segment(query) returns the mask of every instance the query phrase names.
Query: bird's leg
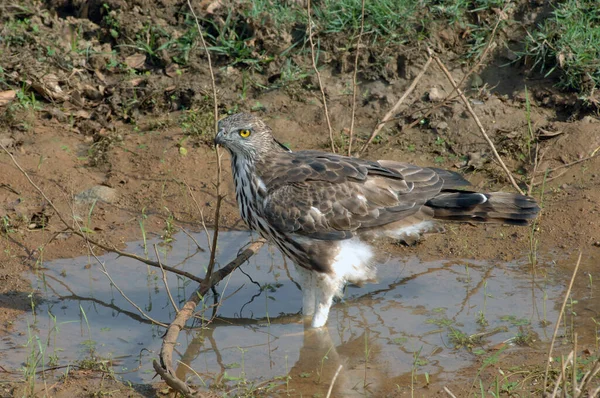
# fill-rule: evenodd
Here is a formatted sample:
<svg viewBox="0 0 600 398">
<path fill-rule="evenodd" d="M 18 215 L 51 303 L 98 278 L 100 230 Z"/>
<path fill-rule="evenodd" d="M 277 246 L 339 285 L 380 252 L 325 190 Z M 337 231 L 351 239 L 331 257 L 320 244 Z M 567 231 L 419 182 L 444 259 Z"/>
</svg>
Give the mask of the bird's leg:
<svg viewBox="0 0 600 398">
<path fill-rule="evenodd" d="M 319 328 L 325 325 L 327 321 L 330 309 L 331 308 L 334 295 L 341 289 L 342 281 L 327 274 L 321 273 L 314 273 L 312 278 L 316 280 L 315 307 L 315 311 L 311 325 L 314 328 Z"/>
<path fill-rule="evenodd" d="M 315 283 L 315 279 L 313 275 L 313 272 L 299 266 L 295 266 L 297 271 L 302 280 L 301 282 L 302 292 L 303 293 L 302 312 L 304 316 L 313 316 L 315 309 L 315 290 L 316 288 Z"/>
</svg>

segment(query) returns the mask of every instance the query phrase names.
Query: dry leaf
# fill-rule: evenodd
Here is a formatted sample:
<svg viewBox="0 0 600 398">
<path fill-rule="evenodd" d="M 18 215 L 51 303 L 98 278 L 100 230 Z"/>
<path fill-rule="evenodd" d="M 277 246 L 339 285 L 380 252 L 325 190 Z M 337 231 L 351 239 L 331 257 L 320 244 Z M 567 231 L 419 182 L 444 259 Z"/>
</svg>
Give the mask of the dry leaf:
<svg viewBox="0 0 600 398">
<path fill-rule="evenodd" d="M 90 119 L 91 117 L 90 113 L 84 110 L 78 110 L 74 115 L 78 118 L 86 119 Z"/>
<path fill-rule="evenodd" d="M 135 54 L 125 58 L 124 63 L 129 67 L 133 69 L 142 69 L 144 66 L 146 59 L 146 55 L 142 54 Z"/>
<path fill-rule="evenodd" d="M 97 78 L 101 81 L 105 83 L 105 75 L 101 72 L 99 70 L 95 70 L 94 72 Z"/>
<path fill-rule="evenodd" d="M 135 78 L 128 81 L 132 86 L 136 87 L 137 86 L 145 80 L 142 78 Z"/>
<path fill-rule="evenodd" d="M 0 106 L 2 106 L 6 105 L 12 101 L 14 99 L 16 95 L 16 91 L 14 90 L 7 90 L 9 91 L 0 92 Z"/>
<path fill-rule="evenodd" d="M 170 77 L 173 78 L 177 76 L 181 75 L 181 70 L 177 64 L 176 63 L 172 63 L 166 67 L 165 70 L 165 74 Z"/>
<path fill-rule="evenodd" d="M 31 85 L 38 93 L 46 98 L 53 100 L 65 101 L 68 97 L 66 93 L 64 92 L 60 86 L 58 77 L 53 74 L 47 74 L 38 81 L 34 81 L 30 83 Z"/>
</svg>

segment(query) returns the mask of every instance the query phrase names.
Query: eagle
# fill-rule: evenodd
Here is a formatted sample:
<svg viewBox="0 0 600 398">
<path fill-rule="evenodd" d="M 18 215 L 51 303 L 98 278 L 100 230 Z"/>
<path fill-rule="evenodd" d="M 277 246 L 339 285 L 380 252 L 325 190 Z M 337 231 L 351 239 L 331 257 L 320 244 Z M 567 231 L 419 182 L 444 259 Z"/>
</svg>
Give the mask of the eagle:
<svg viewBox="0 0 600 398">
<path fill-rule="evenodd" d="M 440 222 L 492 222 L 526 226 L 540 211 L 534 199 L 524 195 L 501 192 L 480 193 L 468 190 L 469 183 L 456 172 L 430 167 L 425 167 L 389 160 L 374 161 L 314 150 L 293 151 L 274 138 L 271 128 L 257 116 L 238 112 L 219 121 L 215 143 L 227 149 L 231 156 L 231 166 L 237 201 L 241 217 L 250 228 L 275 245 L 295 264 L 303 291 L 302 314 L 310 319 L 312 328 L 320 328 L 326 324 L 333 298 L 341 295 L 345 283 L 361 284 L 375 280 L 374 240 L 381 237 L 389 237 L 406 242 L 416 242 L 423 233 L 441 231 Z"/>
</svg>

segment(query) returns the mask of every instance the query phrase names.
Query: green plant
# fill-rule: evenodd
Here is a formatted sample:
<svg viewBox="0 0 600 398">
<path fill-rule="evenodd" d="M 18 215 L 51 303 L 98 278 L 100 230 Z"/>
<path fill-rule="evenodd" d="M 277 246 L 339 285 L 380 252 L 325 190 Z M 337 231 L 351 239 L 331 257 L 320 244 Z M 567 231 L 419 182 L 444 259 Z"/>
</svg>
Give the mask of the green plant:
<svg viewBox="0 0 600 398">
<path fill-rule="evenodd" d="M 320 383 L 323 372 L 323 369 L 325 361 L 328 359 L 329 352 L 334 348 L 333 344 L 322 357 L 320 361 L 320 368 L 318 372 L 317 384 L 319 384 Z"/>
<path fill-rule="evenodd" d="M 594 90 L 600 85 L 600 65 L 598 61 L 600 57 L 600 9 L 596 0 L 568 0 L 554 3 L 553 13 L 526 36 L 525 43 L 525 49 L 518 54 L 529 63 L 532 69 L 536 69 L 547 76 L 556 71 L 559 77 L 559 86 L 579 91 L 583 98 L 598 105 L 597 101 L 593 96 Z"/>
<path fill-rule="evenodd" d="M 186 135 L 194 137 L 198 139 L 202 142 L 207 143 L 211 141 L 214 133 L 214 118 L 213 114 L 210 110 L 208 103 L 208 99 L 202 102 L 199 108 L 196 108 L 185 111 L 179 119 L 179 124 Z"/>
<path fill-rule="evenodd" d="M 483 309 L 478 312 L 476 321 L 480 326 L 484 327 L 488 325 L 489 323 L 486 318 L 485 315 L 487 308 L 487 301 L 488 297 L 494 297 L 487 293 L 487 280 L 485 280 L 483 286 L 484 299 L 483 302 Z"/>
<path fill-rule="evenodd" d="M 263 65 L 273 60 L 273 56 L 268 54 L 264 51 L 257 52 L 258 48 L 254 47 L 251 40 L 253 31 L 240 15 L 230 8 L 225 18 L 219 25 L 211 19 L 205 19 L 202 21 L 207 27 L 205 35 L 209 46 L 208 50 L 227 58 L 230 65 L 242 65 L 248 68 L 258 71 L 262 70 Z"/>
<path fill-rule="evenodd" d="M 406 42 L 408 38 L 416 36 L 417 28 L 420 21 L 418 2 L 410 0 L 384 0 L 373 2 L 365 2 L 365 9 L 364 32 L 367 32 L 372 44 L 380 40 L 385 42 L 398 44 Z M 362 10 L 362 0 L 325 0 L 314 6 L 314 21 L 321 27 L 320 32 L 325 34 L 342 32 L 354 36 L 360 31 Z"/>
<path fill-rule="evenodd" d="M 415 396 L 414 395 L 415 387 L 414 389 L 414 384 L 416 380 L 416 374 L 419 367 L 427 364 L 427 361 L 423 359 L 420 357 L 422 349 L 420 346 L 419 350 L 413 353 L 413 361 L 411 369 L 411 397 Z M 427 373 L 426 372 L 426 376 L 427 384 L 429 378 Z"/>
<path fill-rule="evenodd" d="M 120 34 L 119 32 L 121 28 L 120 23 L 116 17 L 116 13 L 111 10 L 109 5 L 105 3 L 102 6 L 105 14 L 103 18 L 103 22 L 105 26 L 109 29 L 109 33 L 113 39 L 119 38 Z"/>
<path fill-rule="evenodd" d="M 147 55 L 150 62 L 155 65 L 163 65 L 162 52 L 170 48 L 174 42 L 166 31 L 159 26 L 157 26 L 150 24 L 145 24 L 141 30 L 137 33 L 133 44 L 124 44 L 120 47 L 126 47 L 133 48 Z"/>
<path fill-rule="evenodd" d="M 142 234 L 144 251 L 146 258 L 148 257 L 148 253 L 147 236 L 145 226 L 145 221 L 147 218 L 147 216 L 145 212 L 146 208 L 144 207 L 141 212 L 141 216 L 139 220 L 140 229 Z"/>
</svg>

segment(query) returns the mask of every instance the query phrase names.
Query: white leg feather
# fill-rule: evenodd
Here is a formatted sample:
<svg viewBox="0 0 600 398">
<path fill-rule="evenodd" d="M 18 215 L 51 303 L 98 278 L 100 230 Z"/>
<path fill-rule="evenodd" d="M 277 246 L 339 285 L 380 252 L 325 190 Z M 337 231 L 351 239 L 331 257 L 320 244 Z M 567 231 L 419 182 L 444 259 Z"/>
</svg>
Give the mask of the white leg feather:
<svg viewBox="0 0 600 398">
<path fill-rule="evenodd" d="M 303 296 L 302 308 L 302 312 L 304 316 L 313 316 L 315 309 L 315 298 L 316 290 L 314 272 L 306 269 L 302 267 L 296 265 L 296 269 L 301 279 L 301 284 Z"/>
<path fill-rule="evenodd" d="M 332 305 L 334 296 L 339 295 L 344 284 L 344 280 L 336 275 L 325 274 L 321 273 L 312 275 L 316 282 L 316 297 L 315 310 L 311 325 L 314 328 L 319 328 L 324 326 L 327 321 L 330 309 Z"/>
<path fill-rule="evenodd" d="M 326 324 L 334 296 L 341 296 L 343 287 L 346 282 L 361 284 L 375 279 L 375 271 L 371 264 L 373 252 L 370 246 L 357 237 L 336 243 L 331 249 L 337 253 L 331 264 L 331 271 L 324 273 L 309 270 L 295 265 L 302 282 L 303 298 L 303 316 L 312 316 L 311 327 L 320 328 Z M 295 238 L 300 241 L 300 237 Z"/>
</svg>

